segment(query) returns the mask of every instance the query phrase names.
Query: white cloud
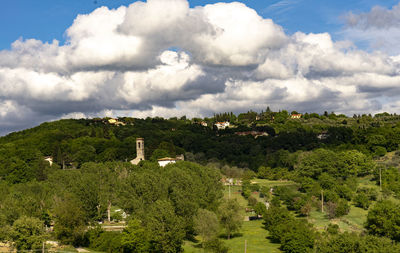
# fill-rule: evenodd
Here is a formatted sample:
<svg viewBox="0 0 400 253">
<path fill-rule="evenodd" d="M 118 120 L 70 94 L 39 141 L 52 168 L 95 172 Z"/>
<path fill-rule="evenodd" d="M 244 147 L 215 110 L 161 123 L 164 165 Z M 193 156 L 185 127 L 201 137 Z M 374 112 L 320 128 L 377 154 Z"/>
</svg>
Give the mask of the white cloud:
<svg viewBox="0 0 400 253">
<path fill-rule="evenodd" d="M 369 47 L 375 50 L 380 50 L 393 55 L 400 54 L 400 46 L 398 42 L 400 39 L 400 1 L 398 4 L 389 9 L 378 6 L 373 7 L 369 12 L 361 13 L 356 13 L 350 12 L 345 16 L 346 28 L 342 31 L 342 35 L 361 44 L 368 44 Z"/>
<path fill-rule="evenodd" d="M 88 15 L 79 15 L 66 32 L 68 39 L 64 46 L 55 41 L 47 44 L 35 39 L 19 40 L 13 43 L 11 50 L 0 50 L 0 134 L 36 124 L 45 120 L 72 117 L 115 116 L 119 115 L 132 116 L 210 116 L 213 112 L 261 110 L 267 107 L 303 111 L 331 111 L 349 113 L 375 112 L 384 109 L 393 112 L 400 107 L 394 102 L 399 98 L 400 66 L 400 56 L 359 50 L 349 41 L 333 41 L 328 33 L 315 34 L 298 32 L 290 36 L 285 34 L 282 28 L 269 19 L 263 19 L 253 10 L 240 3 L 221 3 L 191 8 L 186 0 L 150 0 L 111 10 L 102 6 Z M 352 15 L 354 28 L 364 17 Z M 389 29 L 396 29 L 392 24 Z"/>
</svg>

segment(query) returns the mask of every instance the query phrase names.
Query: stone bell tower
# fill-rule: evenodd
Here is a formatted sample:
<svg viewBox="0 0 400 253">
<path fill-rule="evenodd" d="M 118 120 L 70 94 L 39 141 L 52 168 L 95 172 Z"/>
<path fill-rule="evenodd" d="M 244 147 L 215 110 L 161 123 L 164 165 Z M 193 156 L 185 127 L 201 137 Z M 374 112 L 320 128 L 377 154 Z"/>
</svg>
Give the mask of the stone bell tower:
<svg viewBox="0 0 400 253">
<path fill-rule="evenodd" d="M 145 160 L 144 142 L 144 138 L 137 138 L 136 141 L 136 150 L 137 154 L 136 158 L 130 161 L 132 164 L 137 165 L 140 161 Z"/>
</svg>

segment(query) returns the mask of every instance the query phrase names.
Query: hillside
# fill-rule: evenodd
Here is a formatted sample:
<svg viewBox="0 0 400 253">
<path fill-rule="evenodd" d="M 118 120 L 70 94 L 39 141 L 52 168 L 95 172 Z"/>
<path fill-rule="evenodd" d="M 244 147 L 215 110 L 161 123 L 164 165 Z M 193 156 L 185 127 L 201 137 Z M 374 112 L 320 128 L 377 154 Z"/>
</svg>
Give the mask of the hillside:
<svg viewBox="0 0 400 253">
<path fill-rule="evenodd" d="M 335 240 L 342 240 L 350 231 L 358 246 L 369 248 L 368 242 L 372 240 L 383 249 L 398 249 L 398 245 L 390 240 L 400 241 L 394 231 L 396 227 L 387 227 L 395 216 L 385 217 L 386 209 L 398 210 L 400 191 L 399 153 L 400 135 L 400 117 L 388 114 L 356 116 L 306 114 L 293 118 L 287 111 L 274 112 L 268 111 L 260 113 L 250 112 L 237 115 L 231 113 L 217 114 L 212 118 L 198 119 L 156 118 L 138 119 L 132 118 L 63 120 L 45 123 L 33 128 L 0 137 L 0 241 L 11 243 L 18 249 L 37 249 L 45 239 L 51 239 L 67 245 L 84 246 L 100 251 L 129 251 L 137 246 L 144 252 L 179 252 L 183 249 L 196 252 L 201 247 L 215 252 L 243 248 L 243 238 L 251 244 L 250 249 L 292 252 L 306 252 L 311 249 L 327 249 L 321 252 L 336 252 Z M 144 137 L 145 160 L 136 165 L 129 163 L 136 155 L 136 140 Z M 160 167 L 157 162 L 158 158 L 173 157 L 184 154 L 185 161 Z M 23 227 L 29 227 L 32 238 L 31 243 L 26 242 Z M 382 225 L 374 218 L 378 214 L 389 222 Z M 236 182 L 231 194 L 236 194 L 232 199 L 228 182 Z M 206 227 L 205 231 L 216 231 L 211 236 L 201 230 L 201 226 Z M 254 219 L 242 225 L 243 216 Z M 123 232 L 105 231 L 111 227 Z M 201 214 L 206 215 L 212 222 L 206 222 Z"/>
</svg>

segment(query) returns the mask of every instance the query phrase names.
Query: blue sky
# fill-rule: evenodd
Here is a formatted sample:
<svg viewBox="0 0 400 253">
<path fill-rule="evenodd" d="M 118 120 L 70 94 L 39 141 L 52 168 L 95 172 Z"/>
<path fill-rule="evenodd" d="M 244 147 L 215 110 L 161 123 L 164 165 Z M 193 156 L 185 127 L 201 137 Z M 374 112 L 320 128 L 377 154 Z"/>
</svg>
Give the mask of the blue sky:
<svg viewBox="0 0 400 253">
<path fill-rule="evenodd" d="M 77 15 L 89 13 L 100 6 L 107 6 L 110 8 L 114 8 L 124 5 L 128 5 L 134 1 L 128 0 L 18 0 L 2 0 L 0 4 L 0 31 L 2 31 L 0 38 L 0 49 L 6 49 L 10 48 L 11 43 L 21 37 L 25 39 L 34 38 L 44 41 L 51 41 L 55 39 L 64 42 L 64 31 L 70 26 Z M 389 8 L 396 4 L 399 1 L 391 0 L 354 0 L 350 1 L 344 0 L 249 0 L 245 1 L 241 1 L 258 12 L 258 14 L 266 18 L 272 18 L 274 22 L 282 26 L 288 34 L 299 31 L 310 33 L 330 32 L 333 38 L 339 37 L 335 33 L 342 28 L 343 23 L 340 17 L 350 11 L 357 13 L 369 11 L 373 6 L 378 5 Z M 190 0 L 191 7 L 220 2 L 215 0 Z M 235 2 L 233 1 L 223 1 L 226 2 Z"/>
</svg>

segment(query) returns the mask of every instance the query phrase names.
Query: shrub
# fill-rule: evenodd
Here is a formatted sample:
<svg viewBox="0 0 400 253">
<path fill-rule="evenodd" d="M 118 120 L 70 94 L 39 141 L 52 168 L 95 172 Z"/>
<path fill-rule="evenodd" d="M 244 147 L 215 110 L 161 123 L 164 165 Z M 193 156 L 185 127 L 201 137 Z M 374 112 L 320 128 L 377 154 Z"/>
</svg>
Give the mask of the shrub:
<svg viewBox="0 0 400 253">
<path fill-rule="evenodd" d="M 326 206 L 326 212 L 329 219 L 332 219 L 336 217 L 336 212 L 337 204 L 334 202 L 328 201 L 330 202 L 327 202 L 325 206 Z"/>
<path fill-rule="evenodd" d="M 257 184 L 251 184 L 250 187 L 249 187 L 252 192 L 256 192 L 260 191 L 260 186 Z"/>
<path fill-rule="evenodd" d="M 335 215 L 337 216 L 335 217 L 340 217 L 348 214 L 350 210 L 350 205 L 349 207 L 348 201 L 344 200 L 345 199 L 340 199 L 338 202 Z"/>
<path fill-rule="evenodd" d="M 281 248 L 284 252 L 291 253 L 303 253 L 310 252 L 314 245 L 315 238 L 315 234 L 310 225 L 304 222 L 297 220 L 294 222 L 285 224 L 288 226 L 286 233 L 284 233 L 281 239 Z"/>
<path fill-rule="evenodd" d="M 339 233 L 339 226 L 336 224 L 332 224 L 331 222 L 326 229 L 327 233 L 332 234 L 330 235 L 334 235 Z"/>
<path fill-rule="evenodd" d="M 312 209 L 312 205 L 311 202 L 307 201 L 309 202 L 307 202 L 301 207 L 300 212 L 303 216 L 309 216 L 310 213 Z"/>
<path fill-rule="evenodd" d="M 214 239 L 209 241 L 208 241 L 204 243 L 204 249 L 211 252 L 220 253 L 226 253 L 230 250 L 229 249 L 224 243 L 224 242 L 217 238 Z"/>
<path fill-rule="evenodd" d="M 359 193 L 358 193 L 354 199 L 355 206 L 362 208 L 366 210 L 369 208 L 370 204 L 369 198 L 368 197 L 365 193 L 361 192 Z"/>
<path fill-rule="evenodd" d="M 264 216 L 266 212 L 267 211 L 266 206 L 264 203 L 258 202 L 257 203 L 254 207 L 254 211 L 255 211 L 257 215 L 261 215 Z"/>
<path fill-rule="evenodd" d="M 258 202 L 257 199 L 252 196 L 249 196 L 248 199 L 248 204 L 249 206 L 254 207 L 257 203 Z"/>
<path fill-rule="evenodd" d="M 369 210 L 367 217 L 367 221 L 365 226 L 369 233 L 374 235 L 383 236 L 390 238 L 399 242 L 400 240 L 400 226 L 397 224 L 400 224 L 400 205 L 399 205 L 387 200 L 383 201 L 379 201 L 374 207 Z"/>
</svg>

